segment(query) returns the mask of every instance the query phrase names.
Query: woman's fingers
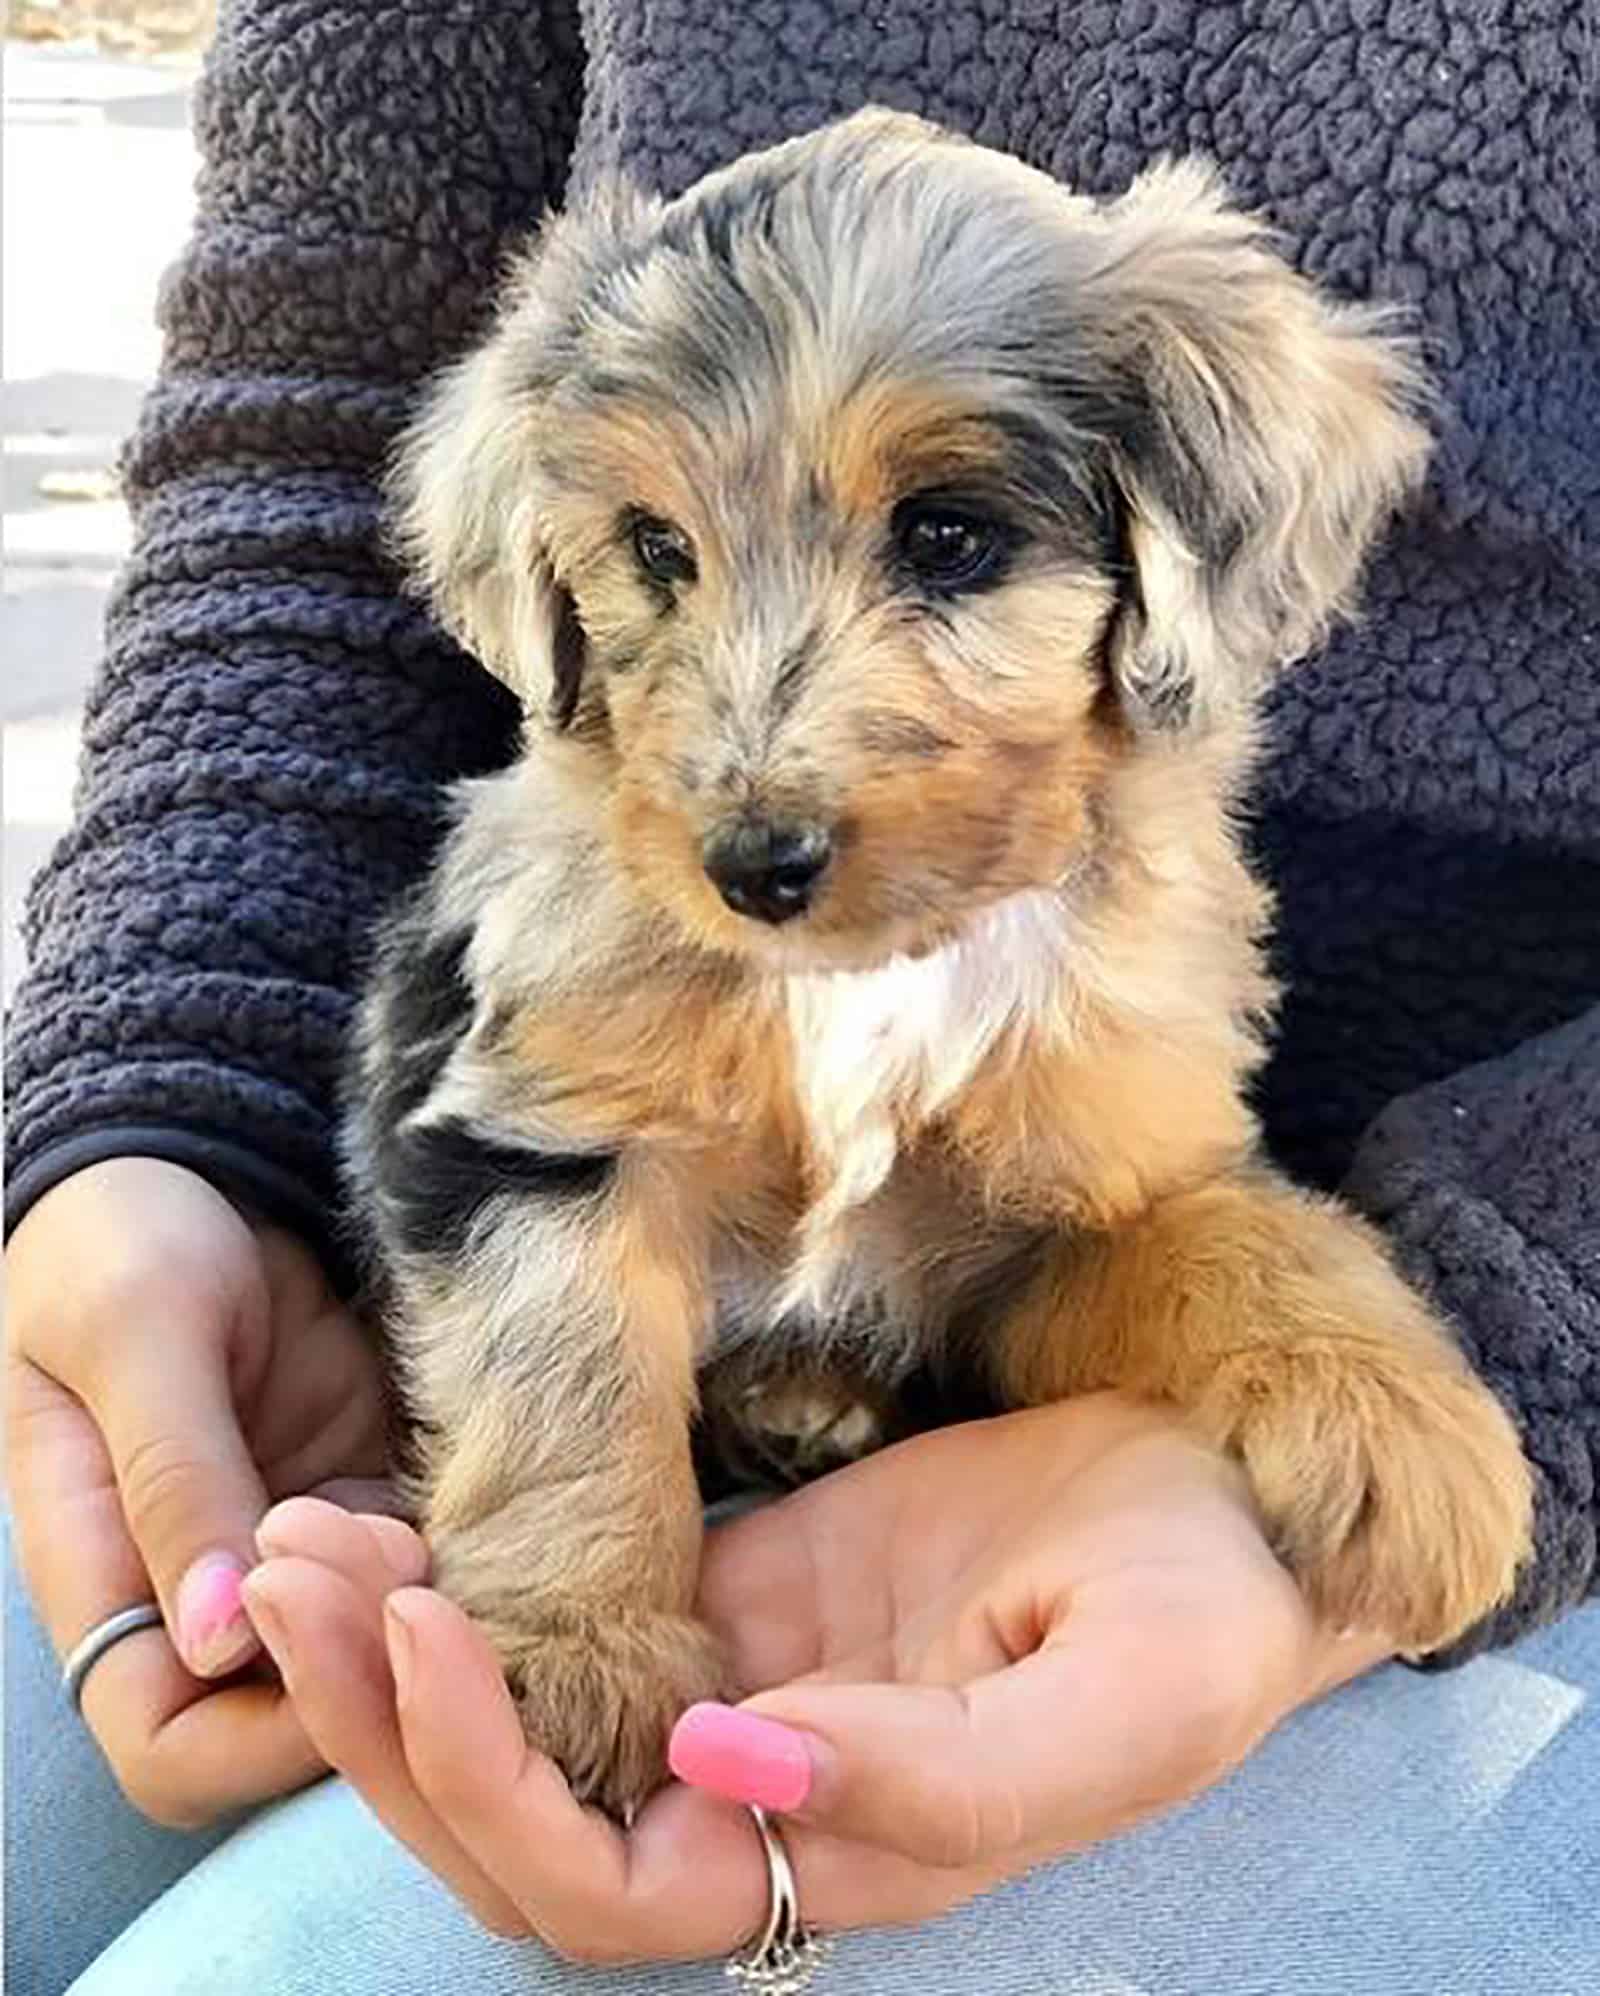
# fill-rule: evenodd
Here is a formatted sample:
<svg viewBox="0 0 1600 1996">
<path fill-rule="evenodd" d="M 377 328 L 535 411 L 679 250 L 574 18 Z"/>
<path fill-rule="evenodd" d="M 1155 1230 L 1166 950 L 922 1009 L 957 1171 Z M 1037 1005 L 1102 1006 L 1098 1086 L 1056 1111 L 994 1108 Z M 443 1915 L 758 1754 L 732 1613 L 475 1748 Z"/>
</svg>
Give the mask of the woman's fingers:
<svg viewBox="0 0 1600 1996">
<path fill-rule="evenodd" d="M 595 1962 L 696 1957 L 725 1952 L 756 1926 L 765 1908 L 766 1873 L 749 1823 L 705 1798 L 671 1790 L 651 1801 L 628 1836 L 597 1812 L 578 1805 L 555 1765 L 527 1745 L 491 1649 L 455 1606 L 431 1591 L 407 1589 L 388 1600 L 389 1637 L 400 1693 L 400 1718 L 408 1759 L 420 1788 L 473 1857 L 523 1909 L 533 1929 L 573 1959 Z"/>
<path fill-rule="evenodd" d="M 263 1557 L 290 1556 L 320 1561 L 346 1577 L 376 1607 L 393 1587 L 420 1583 L 427 1576 L 428 1554 L 422 1539 L 407 1523 L 387 1511 L 364 1512 L 345 1501 L 346 1491 L 331 1495 L 332 1485 L 321 1493 L 288 1499 L 273 1507 L 257 1530 L 257 1546 Z"/>
<path fill-rule="evenodd" d="M 628 1834 L 574 1801 L 557 1768 L 526 1746 L 491 1650 L 455 1607 L 433 1592 L 408 1589 L 389 1597 L 390 1640 L 403 1690 L 401 1713 L 408 1758 L 420 1788 L 465 1848 L 523 1910 L 535 1932 L 573 1959 L 596 1962 L 698 1958 L 728 1953 L 748 1940 L 766 1918 L 770 1886 L 765 1856 L 748 1812 L 693 1788 L 672 1784 L 650 1801 Z M 896 1853 L 876 1850 L 797 1825 L 784 1824 L 806 1918 L 821 1927 L 835 1928 L 923 1919 L 992 1883 L 994 1870 L 934 1872 Z"/>
<path fill-rule="evenodd" d="M 197 1677 L 225 1676 L 258 1652 L 259 1644 L 242 1607 L 240 1587 L 251 1560 L 255 1528 L 267 1505 L 267 1493 L 239 1424 L 221 1340 L 194 1343 L 177 1354 L 175 1363 L 155 1369 L 149 1363 L 160 1342 L 147 1335 L 130 1341 L 128 1361 L 98 1369 L 88 1407 L 105 1437 L 128 1527 L 184 1662 Z"/>
<path fill-rule="evenodd" d="M 141 1592 L 159 1599 L 169 1631 L 189 1671 L 201 1679 L 228 1675 L 260 1647 L 239 1606 L 239 1583 L 251 1559 L 254 1528 L 267 1505 L 266 1490 L 241 1428 L 233 1386 L 264 1349 L 268 1296 L 253 1235 L 225 1198 L 191 1172 L 153 1160 L 126 1157 L 88 1168 L 51 1189 L 21 1223 L 8 1251 L 17 1353 L 81 1402 L 106 1440 L 124 1518 L 147 1578 Z"/>
<path fill-rule="evenodd" d="M 164 1670 L 129 1661 L 108 1672 L 92 1715 L 85 1699 L 85 1710 L 131 1801 L 152 1819 L 174 1828 L 194 1828 L 300 1788 L 327 1774 L 327 1763 L 309 1738 L 283 1685 L 260 1678 L 216 1688 L 200 1684 L 186 1703 L 172 1710 Z M 109 1654 L 95 1674 L 112 1662 Z"/>
<path fill-rule="evenodd" d="M 269 1512 L 258 1538 L 266 1560 L 249 1582 L 249 1595 L 272 1651 L 288 1675 L 312 1736 L 396 1835 L 497 1932 L 535 1931 L 575 1956 L 618 1941 L 617 1906 L 626 1885 L 627 1857 L 620 1834 L 600 1817 L 577 1807 L 555 1767 L 529 1751 L 492 1651 L 448 1602 L 414 1585 L 425 1573 L 426 1553 L 418 1536 L 392 1518 L 355 1517 L 317 1500 L 299 1498 Z"/>
<path fill-rule="evenodd" d="M 690 1788 L 672 1785 L 649 1804 L 629 1834 L 574 1801 L 557 1768 L 528 1748 L 490 1647 L 451 1603 L 412 1582 L 424 1571 L 425 1553 L 418 1536 L 393 1519 L 354 1516 L 314 1500 L 298 1498 L 271 1511 L 259 1534 L 264 1559 L 247 1586 L 270 1648 L 290 1677 L 312 1738 L 399 1837 L 496 1932 L 534 1932 L 575 1960 L 612 1961 L 716 1956 L 741 1944 L 765 1918 L 769 1878 L 748 1812 Z M 789 1840 L 808 1918 L 831 1927 L 925 1917 L 988 1883 L 988 1875 L 933 1874 L 909 1860 L 795 1826 Z"/>
<path fill-rule="evenodd" d="M 455 1892 L 484 1924 L 500 1934 L 524 1934 L 529 1928 L 516 1906 L 468 1855 L 418 1788 L 406 1760 L 395 1715 L 395 1691 L 382 1636 L 381 1601 L 405 1567 L 404 1549 L 373 1523 L 306 1500 L 296 1500 L 268 1516 L 261 1535 L 265 1558 L 246 1584 L 251 1610 L 292 1695 L 308 1733 L 328 1762 L 346 1776 L 392 1833 Z M 315 1554 L 287 1548 L 315 1544 Z"/>
<path fill-rule="evenodd" d="M 765 1860 L 748 1812 L 693 1788 L 671 1785 L 647 1806 L 629 1834 L 574 1801 L 556 1766 L 528 1747 L 490 1646 L 451 1602 L 407 1581 L 420 1575 L 425 1555 L 416 1534 L 394 1520 L 353 1517 L 325 1504 L 302 1498 L 276 1508 L 261 1527 L 262 1564 L 248 1584 L 269 1644 L 291 1676 L 313 1738 L 396 1834 L 496 1931 L 533 1931 L 573 1959 L 610 1962 L 714 1956 L 740 1946 L 765 1918 L 769 1885 Z M 924 1918 L 991 1883 L 993 1868 L 935 1871 L 909 1857 L 795 1823 L 785 1825 L 807 1917 L 820 1925 L 840 1927 Z"/>
<path fill-rule="evenodd" d="M 218 1688 L 186 1670 L 164 1628 L 127 1637 L 96 1661 L 83 1685 L 82 1710 L 131 1802 L 154 1819 L 172 1827 L 194 1827 L 307 1782 L 324 1768 L 280 1687 L 264 1683 L 240 1683 Z M 153 1594 L 149 1576 L 126 1523 L 108 1450 L 91 1416 L 72 1395 L 28 1361 L 16 1358 L 10 1369 L 8 1465 L 23 1569 L 42 1618 L 62 1656 L 103 1619 Z"/>
</svg>

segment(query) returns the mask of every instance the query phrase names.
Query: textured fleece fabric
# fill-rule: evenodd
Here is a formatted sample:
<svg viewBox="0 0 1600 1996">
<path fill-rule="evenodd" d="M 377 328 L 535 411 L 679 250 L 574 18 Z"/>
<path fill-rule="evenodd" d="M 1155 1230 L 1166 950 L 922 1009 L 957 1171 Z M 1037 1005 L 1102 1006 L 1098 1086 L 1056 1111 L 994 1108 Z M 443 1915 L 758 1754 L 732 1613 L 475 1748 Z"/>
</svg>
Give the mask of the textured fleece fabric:
<svg viewBox="0 0 1600 1996">
<path fill-rule="evenodd" d="M 1456 1653 L 1513 1636 L 1595 1585 L 1600 1379 L 1600 308 L 1593 12 L 1563 0 L 1097 0 L 594 0 L 584 11 L 526 0 L 233 0 L 203 85 L 201 218 L 162 298 L 167 360 L 127 456 L 138 543 L 111 610 L 105 665 L 90 703 L 76 822 L 32 892 L 31 968 L 11 1025 L 9 1216 L 89 1159 L 138 1149 L 193 1163 L 328 1243 L 334 1077 L 372 915 L 426 860 L 441 784 L 512 753 L 510 701 L 405 599 L 379 553 L 375 473 L 420 377 L 480 327 L 498 257 L 565 187 L 617 163 L 670 194 L 729 157 L 875 100 L 925 113 L 1095 192 L 1117 190 L 1160 150 L 1214 153 L 1238 197 L 1267 211 L 1301 266 L 1340 293 L 1405 300 L 1417 310 L 1446 399 L 1428 496 L 1372 569 L 1364 622 L 1281 682 L 1259 795 L 1258 848 L 1282 895 L 1281 957 L 1290 992 L 1261 1104 L 1276 1153 L 1305 1179 L 1344 1187 L 1385 1226 L 1404 1267 L 1452 1316 L 1473 1359 L 1516 1413 L 1541 1481 L 1538 1558 L 1515 1605 Z"/>
</svg>

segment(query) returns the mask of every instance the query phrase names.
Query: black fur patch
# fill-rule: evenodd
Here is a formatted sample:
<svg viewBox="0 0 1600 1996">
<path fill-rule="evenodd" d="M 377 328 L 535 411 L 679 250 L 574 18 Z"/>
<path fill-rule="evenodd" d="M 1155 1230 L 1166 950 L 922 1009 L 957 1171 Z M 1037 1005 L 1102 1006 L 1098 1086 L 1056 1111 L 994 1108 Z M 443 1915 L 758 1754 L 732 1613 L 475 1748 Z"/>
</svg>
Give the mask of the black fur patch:
<svg viewBox="0 0 1600 1996">
<path fill-rule="evenodd" d="M 388 1132 L 423 1102 L 471 1023 L 475 998 L 465 976 L 465 958 L 469 938 L 466 931 L 419 940 L 414 955 L 404 951 L 414 932 L 406 926 L 396 936 L 387 973 L 387 1002 L 383 1065 L 376 1078 L 375 1120 L 382 1132 Z"/>
<path fill-rule="evenodd" d="M 396 1244 L 410 1252 L 450 1256 L 462 1249 L 473 1220 L 489 1199 L 508 1191 L 547 1199 L 598 1193 L 615 1171 L 614 1153 L 551 1154 L 483 1134 L 459 1117 L 419 1126 L 410 1120 L 426 1101 L 472 1024 L 477 1002 L 466 975 L 467 931 L 431 936 L 415 916 L 395 930 L 386 949 L 386 1014 L 377 1065 L 370 1076 L 371 1177 L 396 1230 Z"/>
<path fill-rule="evenodd" d="M 564 730 L 571 725 L 579 703 L 587 644 L 573 598 L 567 590 L 560 589 L 552 645 L 552 690 L 550 702 L 550 721 L 557 730 Z"/>
<path fill-rule="evenodd" d="M 1104 480 L 1100 506 L 1102 570 L 1114 581 L 1115 594 L 1096 641 L 1096 662 L 1101 680 L 1109 691 L 1120 695 L 1115 664 L 1118 643 L 1126 643 L 1144 614 L 1140 581 L 1132 550 L 1130 521 L 1126 499 L 1109 476 Z"/>
<path fill-rule="evenodd" d="M 1238 555 L 1245 539 L 1246 523 L 1229 497 L 1228 481 L 1218 474 L 1233 453 L 1231 416 L 1202 389 L 1174 383 L 1165 388 L 1152 388 L 1127 418 L 1114 438 L 1119 452 L 1144 487 L 1173 519 L 1188 545 L 1210 570 L 1220 574 Z"/>
<path fill-rule="evenodd" d="M 613 1177 L 618 1160 L 615 1153 L 550 1153 L 514 1145 L 478 1133 L 463 1119 L 449 1118 L 396 1132 L 384 1146 L 380 1169 L 386 1206 L 401 1245 L 408 1252 L 449 1258 L 462 1251 L 474 1219 L 491 1199 L 506 1193 L 544 1200 L 594 1196 L 603 1191 Z"/>
</svg>

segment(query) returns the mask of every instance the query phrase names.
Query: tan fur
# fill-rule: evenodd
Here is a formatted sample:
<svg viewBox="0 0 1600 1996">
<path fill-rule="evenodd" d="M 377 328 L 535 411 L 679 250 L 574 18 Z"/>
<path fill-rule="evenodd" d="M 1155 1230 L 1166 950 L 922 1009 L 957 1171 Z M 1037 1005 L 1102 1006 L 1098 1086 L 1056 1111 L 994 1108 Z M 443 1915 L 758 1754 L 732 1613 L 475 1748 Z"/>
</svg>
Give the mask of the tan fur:
<svg viewBox="0 0 1600 1996">
<path fill-rule="evenodd" d="M 437 1411 L 456 1410 L 424 1453 L 414 1480 L 436 1584 L 469 1607 L 501 1655 L 531 1738 L 563 1765 L 576 1790 L 622 1813 L 658 1780 L 671 1723 L 686 1704 L 728 1688 L 718 1647 L 685 1613 L 693 1592 L 700 1542 L 699 1511 L 687 1440 L 693 1365 L 706 1308 L 703 1200 L 648 1160 L 639 1160 L 609 1219 L 566 1242 L 571 1268 L 519 1270 L 483 1264 L 432 1309 L 445 1334 L 418 1368 L 417 1393 Z M 485 1363 L 485 1336 L 517 1332 L 504 1313 L 537 1311 L 542 1305 L 563 1315 L 549 1362 L 532 1382 L 515 1362 Z M 472 1339 L 447 1333 L 470 1310 Z M 550 1419 L 535 1411 L 540 1401 L 559 1412 Z"/>
<path fill-rule="evenodd" d="M 1032 1405 L 1107 1386 L 1176 1406 L 1246 1467 L 1273 1541 L 1330 1624 L 1381 1631 L 1403 1649 L 1424 1650 L 1458 1634 L 1509 1590 L 1528 1529 L 1528 1488 L 1511 1422 L 1462 1360 L 1447 1334 L 1391 1269 L 1378 1238 L 1346 1212 L 1255 1168 L 1158 1202 L 1134 1225 L 1065 1242 L 1000 1334 L 996 1360 L 1009 1399 Z"/>
<path fill-rule="evenodd" d="M 1104 206 L 912 121 L 872 112 L 718 175 L 670 208 L 615 190 L 552 226 L 510 283 L 496 334 L 441 387 L 402 454 L 402 539 L 447 622 L 524 697 L 531 727 L 518 767 L 463 791 L 460 822 L 420 903 L 397 927 L 368 1012 L 350 1157 L 383 1248 L 390 1315 L 440 1581 L 490 1630 L 537 1737 L 583 1793 L 624 1812 L 654 1783 L 674 1711 L 722 1682 L 714 1648 L 690 1620 L 699 1527 L 687 1432 L 700 1381 L 713 1427 L 757 1459 L 811 1468 L 896 1429 L 896 1390 L 912 1368 L 977 1369 L 1013 1405 L 1109 1386 L 1171 1404 L 1248 1468 L 1266 1528 L 1320 1611 L 1419 1650 L 1447 1641 L 1506 1595 L 1529 1538 L 1530 1479 L 1510 1423 L 1361 1223 L 1268 1170 L 1246 1100 L 1273 995 L 1260 952 L 1270 911 L 1233 828 L 1254 752 L 1258 687 L 1348 606 L 1366 548 L 1423 463 L 1413 363 L 1376 311 L 1332 305 L 1293 275 L 1199 165 L 1160 167 Z M 826 826 L 833 856 L 805 919 L 770 927 L 726 906 L 704 863 L 719 826 L 750 815 Z M 1016 528 L 994 585 L 926 601 L 893 564 L 896 508 L 931 491 L 997 510 Z M 641 514 L 667 521 L 694 553 L 692 578 L 651 582 L 629 536 Z M 457 1217 L 437 1241 L 406 1202 L 418 1170 Z M 459 1003 L 429 953 L 466 934 Z"/>
</svg>

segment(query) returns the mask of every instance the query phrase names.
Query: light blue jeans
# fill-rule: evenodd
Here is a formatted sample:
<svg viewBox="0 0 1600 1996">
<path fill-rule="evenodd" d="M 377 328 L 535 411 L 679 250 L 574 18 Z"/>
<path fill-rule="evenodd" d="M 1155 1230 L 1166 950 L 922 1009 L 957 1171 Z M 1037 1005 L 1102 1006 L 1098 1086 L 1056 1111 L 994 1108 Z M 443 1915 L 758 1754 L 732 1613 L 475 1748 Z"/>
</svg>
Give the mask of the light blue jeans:
<svg viewBox="0 0 1600 1996">
<path fill-rule="evenodd" d="M 1600 1607 L 1591 1607 L 1513 1651 L 1436 1678 L 1393 1667 L 1290 1720 L 1231 1781 L 1172 1817 L 1022 1881 L 921 1929 L 842 1937 L 815 1989 L 816 1996 L 1594 1996 L 1600 1989 Z M 565 1966 L 540 1947 L 488 1937 L 337 1781 L 329 1780 L 228 1830 L 191 1838 L 154 1830 L 124 1805 L 87 1736 L 61 1702 L 49 1648 L 7 1574 L 6 1987 L 9 1996 L 93 1996 L 732 1996 L 719 1963 L 609 1971 Z"/>
</svg>

